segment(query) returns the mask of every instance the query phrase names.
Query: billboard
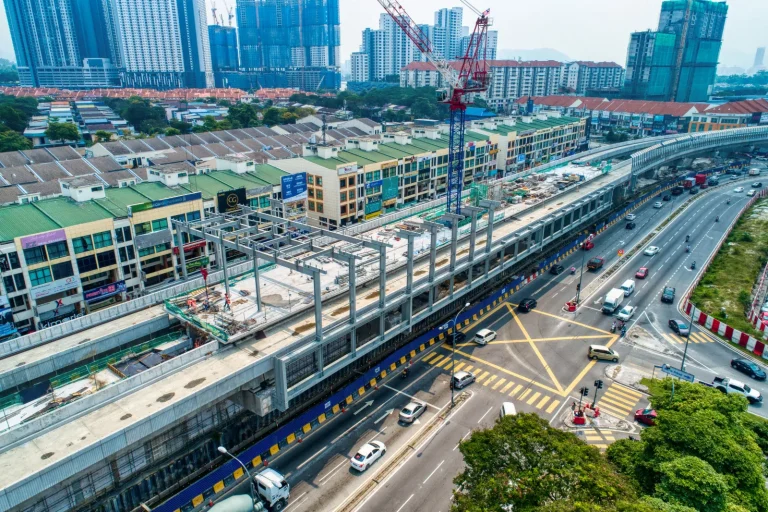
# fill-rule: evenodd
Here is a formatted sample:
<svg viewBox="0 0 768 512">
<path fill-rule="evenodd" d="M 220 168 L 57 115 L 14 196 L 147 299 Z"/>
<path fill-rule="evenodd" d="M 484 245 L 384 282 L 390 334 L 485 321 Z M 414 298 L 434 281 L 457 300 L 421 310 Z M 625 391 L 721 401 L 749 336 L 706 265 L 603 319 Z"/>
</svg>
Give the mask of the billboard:
<svg viewBox="0 0 768 512">
<path fill-rule="evenodd" d="M 31 296 L 36 300 L 40 298 L 77 288 L 80 284 L 80 279 L 74 275 L 66 278 L 46 283 L 36 287 L 31 288 Z"/>
<path fill-rule="evenodd" d="M 157 208 L 198 200 L 202 198 L 202 192 L 195 192 L 188 194 L 182 195 L 149 202 L 141 203 L 129 206 L 129 217 L 136 213 Z"/>
<path fill-rule="evenodd" d="M 340 176 L 352 173 L 356 173 L 358 169 L 358 165 L 355 163 L 356 164 L 352 164 L 345 166 L 337 168 L 338 175 Z"/>
<path fill-rule="evenodd" d="M 281 177 L 282 197 L 284 202 L 293 202 L 307 200 L 307 176 L 306 172 L 300 172 L 302 173 L 291 174 Z"/>
<path fill-rule="evenodd" d="M 246 188 L 240 188 L 217 193 L 217 207 L 218 213 L 227 213 L 237 211 L 240 205 L 246 205 Z"/>
<path fill-rule="evenodd" d="M 101 286 L 84 292 L 84 298 L 87 302 L 91 302 L 105 299 L 112 296 L 126 291 L 126 285 L 124 280 Z"/>
<path fill-rule="evenodd" d="M 0 337 L 5 337 L 17 332 L 13 320 L 13 315 L 7 295 L 0 295 Z"/>
<path fill-rule="evenodd" d="M 28 249 L 42 246 L 48 244 L 67 240 L 66 239 L 66 233 L 64 229 L 53 231 L 21 238 L 22 249 Z"/>
</svg>

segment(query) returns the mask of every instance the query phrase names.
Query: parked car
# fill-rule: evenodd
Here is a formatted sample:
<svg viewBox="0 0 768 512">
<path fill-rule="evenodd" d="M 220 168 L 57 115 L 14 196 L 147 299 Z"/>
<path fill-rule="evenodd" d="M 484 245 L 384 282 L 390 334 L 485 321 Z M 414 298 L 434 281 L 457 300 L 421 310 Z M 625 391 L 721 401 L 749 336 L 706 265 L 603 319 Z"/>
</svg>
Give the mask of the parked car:
<svg viewBox="0 0 768 512">
<path fill-rule="evenodd" d="M 550 274 L 554 275 L 558 275 L 564 271 L 564 267 L 561 265 L 553 265 L 550 270 Z"/>
<path fill-rule="evenodd" d="M 362 446 L 350 460 L 352 468 L 358 471 L 363 472 L 377 460 L 381 458 L 386 453 L 386 446 L 380 441 L 375 440 L 369 442 Z"/>
<path fill-rule="evenodd" d="M 639 409 L 635 411 L 634 417 L 635 421 L 646 425 L 651 426 L 655 425 L 655 421 L 657 417 L 657 412 L 653 409 L 648 408 L 646 409 Z"/>
<path fill-rule="evenodd" d="M 401 410 L 399 414 L 399 421 L 406 423 L 413 423 L 426 409 L 426 404 L 422 402 L 416 401 L 412 401 Z"/>
<path fill-rule="evenodd" d="M 636 227 L 636 223 L 634 222 L 628 222 L 626 225 L 626 229 L 630 230 L 635 228 Z"/>
<path fill-rule="evenodd" d="M 660 248 L 656 246 L 648 246 L 644 252 L 645 255 L 649 256 L 653 256 L 659 252 Z"/>
<path fill-rule="evenodd" d="M 503 402 L 500 411 L 500 418 L 503 418 L 507 416 L 512 416 L 516 415 L 516 410 L 515 405 L 511 402 Z"/>
<path fill-rule="evenodd" d="M 636 215 L 632 213 L 625 215 L 625 219 L 628 221 L 632 221 L 636 219 Z"/>
<path fill-rule="evenodd" d="M 688 336 L 690 332 L 689 327 L 686 323 L 681 320 L 674 319 L 670 319 L 668 323 L 669 327 L 676 333 L 682 336 Z"/>
<path fill-rule="evenodd" d="M 642 267 L 636 272 L 635 277 L 638 279 L 645 279 L 649 274 L 649 269 L 646 267 Z"/>
<path fill-rule="evenodd" d="M 662 293 L 661 297 L 661 301 L 663 302 L 672 303 L 674 302 L 675 293 L 676 289 L 672 287 L 665 286 Z"/>
<path fill-rule="evenodd" d="M 757 364 L 751 361 L 740 358 L 736 358 L 731 361 L 731 367 L 738 371 L 748 375 L 754 379 L 759 380 L 766 380 L 766 372 Z"/>
<path fill-rule="evenodd" d="M 663 204 L 661 201 L 656 201 L 653 206 L 655 209 L 659 209 L 662 208 Z"/>
<path fill-rule="evenodd" d="M 532 298 L 525 298 L 519 303 L 518 310 L 524 312 L 528 312 L 533 309 L 537 306 L 537 301 Z"/>
<path fill-rule="evenodd" d="M 475 376 L 473 373 L 465 371 L 460 371 L 455 373 L 451 382 L 450 386 L 454 389 L 461 389 L 465 387 L 475 381 Z"/>
<path fill-rule="evenodd" d="M 617 315 L 618 319 L 626 322 L 631 319 L 634 314 L 636 308 L 632 306 L 624 306 Z"/>
</svg>

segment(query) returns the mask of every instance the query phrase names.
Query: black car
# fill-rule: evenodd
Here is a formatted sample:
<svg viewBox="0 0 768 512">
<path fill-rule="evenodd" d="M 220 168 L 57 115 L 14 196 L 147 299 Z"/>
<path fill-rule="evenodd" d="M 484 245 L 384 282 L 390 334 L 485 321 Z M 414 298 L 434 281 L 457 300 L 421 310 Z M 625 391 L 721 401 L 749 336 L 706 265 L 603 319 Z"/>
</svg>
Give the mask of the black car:
<svg viewBox="0 0 768 512">
<path fill-rule="evenodd" d="M 558 275 L 564 271 L 564 267 L 561 265 L 553 265 L 550 270 L 550 274 L 554 275 Z"/>
<path fill-rule="evenodd" d="M 697 194 L 698 193 L 698 189 L 694 187 L 690 189 L 690 194 L 693 195 Z"/>
<path fill-rule="evenodd" d="M 636 227 L 636 223 L 634 222 L 628 222 L 626 225 L 626 229 L 630 229 L 630 230 L 635 228 Z"/>
<path fill-rule="evenodd" d="M 754 182 L 752 185 L 753 188 L 760 188 L 762 187 L 762 183 L 760 182 Z"/>
<path fill-rule="evenodd" d="M 672 197 L 670 194 L 667 194 L 663 196 L 662 200 L 665 201 L 670 201 Z"/>
<path fill-rule="evenodd" d="M 537 301 L 532 298 L 525 298 L 519 303 L 518 310 L 524 312 L 528 312 L 537 306 Z"/>
<path fill-rule="evenodd" d="M 683 194 L 684 189 L 682 187 L 678 186 L 671 188 L 671 193 L 674 197 L 675 196 Z"/>
<path fill-rule="evenodd" d="M 455 340 L 457 344 L 464 343 L 466 340 L 466 336 L 467 335 L 462 332 L 456 332 L 455 335 Z M 446 343 L 449 345 L 453 345 L 454 339 L 454 334 L 451 334 L 446 336 Z"/>
<path fill-rule="evenodd" d="M 754 379 L 759 380 L 766 380 L 766 372 L 760 368 L 760 366 L 753 362 L 748 360 L 738 358 L 731 361 L 731 367 L 743 373 L 748 375 Z"/>
<path fill-rule="evenodd" d="M 662 293 L 661 300 L 662 302 L 666 302 L 670 303 L 674 302 L 675 292 L 676 291 L 674 287 L 671 287 L 665 286 Z"/>
</svg>

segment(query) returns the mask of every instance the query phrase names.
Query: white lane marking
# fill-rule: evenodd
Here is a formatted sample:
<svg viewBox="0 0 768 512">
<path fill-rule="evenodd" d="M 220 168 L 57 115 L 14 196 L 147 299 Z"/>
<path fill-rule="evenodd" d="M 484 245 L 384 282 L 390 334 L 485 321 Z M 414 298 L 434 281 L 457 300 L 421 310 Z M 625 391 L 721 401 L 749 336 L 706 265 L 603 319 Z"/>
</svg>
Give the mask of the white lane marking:
<svg viewBox="0 0 768 512">
<path fill-rule="evenodd" d="M 318 479 L 318 483 L 321 485 L 327 482 L 327 479 L 334 475 L 342 465 L 347 464 L 350 462 L 346 459 L 345 459 L 336 466 L 328 473 L 324 476 Z"/>
<path fill-rule="evenodd" d="M 299 506 L 309 499 L 309 497 L 304 497 L 307 493 L 308 492 L 304 492 L 304 493 L 297 497 L 293 499 L 292 503 L 287 506 L 283 509 L 284 511 L 289 509 L 292 505 L 295 508 Z"/>
<path fill-rule="evenodd" d="M 381 434 L 383 434 L 387 427 L 385 427 L 378 432 L 372 437 L 367 441 L 369 442 L 373 440 L 378 436 Z"/>
<path fill-rule="evenodd" d="M 445 461 L 446 460 L 442 460 L 437 466 L 429 475 L 423 482 L 422 485 L 426 484 L 426 483 L 442 465 Z"/>
<path fill-rule="evenodd" d="M 313 455 L 299 465 L 298 465 L 296 469 L 299 470 L 303 467 L 308 464 L 314 459 L 322 453 L 329 447 L 327 446 L 321 449 Z"/>
<path fill-rule="evenodd" d="M 411 494 L 407 500 L 398 508 L 396 512 L 400 512 L 412 498 L 413 498 L 414 494 Z"/>
<path fill-rule="evenodd" d="M 383 387 L 385 387 L 396 392 L 398 394 L 403 395 L 412 399 L 423 403 L 438 410 L 441 409 L 441 408 L 430 403 L 420 399 L 412 395 L 403 392 L 387 384 L 384 384 Z"/>
<path fill-rule="evenodd" d="M 487 415 L 493 408 L 493 406 L 491 406 L 483 415 L 477 422 L 479 424 Z"/>
<path fill-rule="evenodd" d="M 452 451 L 454 451 L 460 446 L 460 442 L 465 440 L 471 433 L 471 431 L 468 431 L 462 438 L 458 444 L 454 447 Z"/>
</svg>

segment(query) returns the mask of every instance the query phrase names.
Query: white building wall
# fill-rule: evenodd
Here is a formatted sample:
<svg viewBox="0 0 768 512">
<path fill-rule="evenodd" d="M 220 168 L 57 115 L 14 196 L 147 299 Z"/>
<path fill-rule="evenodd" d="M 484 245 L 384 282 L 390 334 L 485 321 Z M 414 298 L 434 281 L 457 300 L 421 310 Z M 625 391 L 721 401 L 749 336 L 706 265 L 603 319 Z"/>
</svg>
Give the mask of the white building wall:
<svg viewBox="0 0 768 512">
<path fill-rule="evenodd" d="M 121 43 L 125 69 L 130 72 L 156 71 L 167 72 L 184 72 L 184 66 L 177 5 L 175 0 L 115 0 L 117 23 Z M 210 66 L 210 54 L 208 54 L 208 61 Z M 207 38 L 207 27 L 204 32 Z"/>
<path fill-rule="evenodd" d="M 359 82 L 366 82 L 370 80 L 369 71 L 369 58 L 368 54 L 361 52 L 355 52 L 351 54 L 351 75 L 352 81 Z"/>
</svg>

